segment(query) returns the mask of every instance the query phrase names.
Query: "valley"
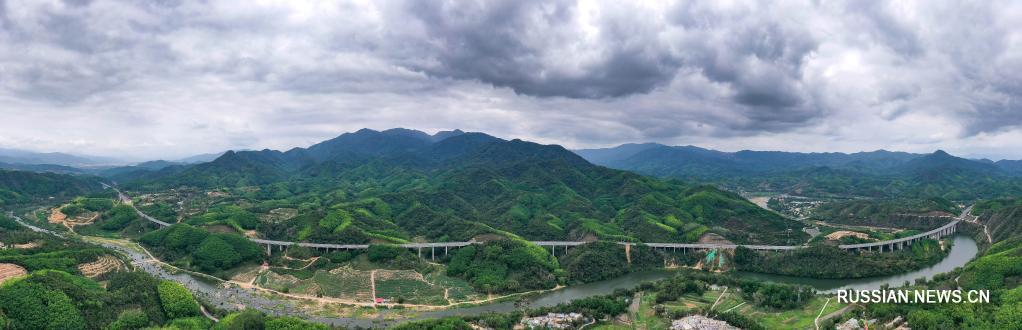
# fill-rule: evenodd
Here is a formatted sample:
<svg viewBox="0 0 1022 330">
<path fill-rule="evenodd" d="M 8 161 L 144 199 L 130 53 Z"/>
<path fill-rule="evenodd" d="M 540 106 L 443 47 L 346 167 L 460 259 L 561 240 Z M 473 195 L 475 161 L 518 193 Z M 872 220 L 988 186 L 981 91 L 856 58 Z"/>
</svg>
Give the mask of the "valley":
<svg viewBox="0 0 1022 330">
<path fill-rule="evenodd" d="M 83 262 L 70 271 L 92 278 L 99 272 L 139 272 L 178 283 L 192 292 L 210 321 L 261 313 L 267 317 L 296 316 L 312 322 L 349 328 L 414 327 L 441 322 L 500 328 L 552 313 L 579 313 L 581 319 L 535 318 L 544 322 L 580 322 L 596 328 L 636 326 L 659 328 L 694 312 L 750 328 L 817 327 L 841 323 L 870 307 L 829 302 L 836 290 L 932 284 L 967 265 L 987 242 L 971 240 L 978 213 L 993 214 L 1010 203 L 981 201 L 973 207 L 938 197 L 893 199 L 856 196 L 806 196 L 761 192 L 750 201 L 722 186 L 648 177 L 593 165 L 563 148 L 495 138 L 481 133 L 449 132 L 442 138 L 410 130 L 351 132 L 302 150 L 229 152 L 207 163 L 132 171 L 91 180 L 89 190 L 53 201 L 37 199 L 19 203 L 15 221 L 63 239 L 79 240 L 118 252 L 125 262 L 103 257 Z M 640 303 L 629 313 L 629 300 L 638 297 Z"/>
</svg>

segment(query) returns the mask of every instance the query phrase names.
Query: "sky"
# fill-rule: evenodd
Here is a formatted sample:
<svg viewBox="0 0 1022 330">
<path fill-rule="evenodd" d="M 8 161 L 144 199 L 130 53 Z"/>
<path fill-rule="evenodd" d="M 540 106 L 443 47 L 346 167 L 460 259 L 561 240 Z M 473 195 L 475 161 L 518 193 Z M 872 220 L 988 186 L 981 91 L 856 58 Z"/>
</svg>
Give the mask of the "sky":
<svg viewBox="0 0 1022 330">
<path fill-rule="evenodd" d="M 106 1 L 0 0 L 0 147 L 110 156 L 128 159 L 170 159 L 223 150 L 301 147 L 364 127 L 376 129 L 403 127 L 432 132 L 454 128 L 577 148 L 603 147 L 632 142 L 695 145 L 723 150 L 862 151 L 881 149 L 926 153 L 941 149 L 961 156 L 1018 159 L 1022 156 L 1022 1 L 534 1 L 512 0 L 478 1 Z"/>
</svg>

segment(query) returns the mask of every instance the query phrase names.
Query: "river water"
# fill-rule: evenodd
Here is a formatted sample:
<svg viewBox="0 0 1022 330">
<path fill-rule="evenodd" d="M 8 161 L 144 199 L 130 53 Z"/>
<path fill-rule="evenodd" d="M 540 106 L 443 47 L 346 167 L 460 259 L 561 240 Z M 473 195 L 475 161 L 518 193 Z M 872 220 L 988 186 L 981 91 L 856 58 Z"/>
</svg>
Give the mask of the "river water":
<svg viewBox="0 0 1022 330">
<path fill-rule="evenodd" d="M 398 320 L 385 320 L 386 310 L 381 311 L 376 319 L 313 316 L 306 314 L 295 301 L 272 299 L 251 290 L 224 285 L 218 281 L 184 273 L 171 273 L 154 263 L 148 256 L 133 250 L 111 244 L 102 244 L 107 247 L 124 253 L 141 269 L 159 278 L 176 281 L 187 287 L 198 297 L 218 307 L 231 310 L 246 308 L 253 308 L 272 315 L 292 315 L 327 324 L 349 327 L 387 327 L 396 323 L 410 320 L 439 317 L 476 315 L 489 312 L 509 312 L 517 309 L 514 302 L 501 302 L 477 306 L 419 313 L 415 317 Z M 821 292 L 832 292 L 843 289 L 876 289 L 885 284 L 895 286 L 924 277 L 928 279 L 937 274 L 947 272 L 964 265 L 977 256 L 978 246 L 972 238 L 959 234 L 954 237 L 952 248 L 947 257 L 932 266 L 902 274 L 860 279 L 819 279 L 758 273 L 738 272 L 737 276 L 744 278 L 810 286 Z M 644 282 L 656 281 L 671 276 L 674 272 L 665 270 L 632 273 L 609 280 L 573 286 L 532 296 L 526 299 L 527 307 L 547 307 L 586 297 L 610 294 L 617 289 L 633 288 Z M 40 229 L 22 222 L 21 223 L 36 230 Z"/>
<path fill-rule="evenodd" d="M 892 287 L 901 286 L 907 281 L 912 282 L 919 278 L 931 279 L 934 275 L 948 272 L 965 264 L 977 256 L 978 252 L 977 243 L 970 237 L 959 233 L 953 239 L 953 245 L 947 256 L 939 262 L 929 267 L 901 274 L 857 279 L 821 279 L 758 273 L 738 272 L 737 275 L 745 278 L 776 282 L 811 286 L 818 291 L 828 293 L 849 289 L 858 290 L 866 290 L 877 289 L 886 284 Z"/>
</svg>

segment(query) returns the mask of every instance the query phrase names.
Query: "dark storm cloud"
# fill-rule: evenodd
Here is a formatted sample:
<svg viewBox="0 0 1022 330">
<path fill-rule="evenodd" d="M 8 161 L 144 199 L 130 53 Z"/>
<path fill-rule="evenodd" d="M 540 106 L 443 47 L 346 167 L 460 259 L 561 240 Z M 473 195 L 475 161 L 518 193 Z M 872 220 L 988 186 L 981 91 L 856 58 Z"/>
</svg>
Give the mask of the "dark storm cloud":
<svg viewBox="0 0 1022 330">
<path fill-rule="evenodd" d="M 544 97 L 596 98 L 615 97 L 647 92 L 668 82 L 679 65 L 667 46 L 656 39 L 658 31 L 645 30 L 635 17 L 612 17 L 599 22 L 597 40 L 586 46 L 584 32 L 578 30 L 576 20 L 580 14 L 575 2 L 558 1 L 550 2 L 503 0 L 500 1 L 463 3 L 449 2 L 411 2 L 406 9 L 425 31 L 424 54 L 428 60 L 409 66 L 433 76 L 477 80 L 500 87 L 508 87 L 520 94 Z M 578 53 L 568 49 L 573 46 L 587 48 Z"/>
<path fill-rule="evenodd" d="M 107 152 L 144 143 L 146 152 L 163 149 L 184 153 L 216 140 L 204 153 L 235 146 L 284 148 L 311 143 L 347 130 L 401 126 L 431 130 L 460 128 L 554 143 L 585 145 L 655 140 L 665 142 L 716 141 L 729 146 L 751 141 L 770 146 L 864 149 L 891 148 L 913 149 L 985 143 L 984 151 L 1004 149 L 996 144 L 1022 135 L 1022 81 L 1016 72 L 1022 71 L 1022 5 L 1013 2 L 813 1 L 472 1 L 268 1 L 256 3 L 223 1 L 0 1 L 0 110 L 10 122 L 0 124 L 0 144 L 84 147 Z M 40 136 L 28 127 L 60 126 L 65 134 Z M 81 124 L 110 129 L 80 131 Z"/>
</svg>

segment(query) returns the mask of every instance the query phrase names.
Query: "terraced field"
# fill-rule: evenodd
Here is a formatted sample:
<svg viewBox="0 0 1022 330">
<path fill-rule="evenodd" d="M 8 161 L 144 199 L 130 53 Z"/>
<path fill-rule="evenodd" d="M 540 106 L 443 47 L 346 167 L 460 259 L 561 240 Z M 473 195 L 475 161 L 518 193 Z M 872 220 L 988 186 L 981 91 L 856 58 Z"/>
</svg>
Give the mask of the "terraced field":
<svg viewBox="0 0 1022 330">
<path fill-rule="evenodd" d="M 327 271 L 319 270 L 314 275 L 311 280 L 321 288 L 321 291 L 324 296 L 355 299 L 361 301 L 372 301 L 372 291 L 369 272 L 356 270 L 346 266 Z"/>
<path fill-rule="evenodd" d="M 418 304 L 431 304 L 435 305 L 446 304 L 447 302 L 444 298 L 444 288 L 427 282 L 423 276 L 415 271 L 407 270 L 380 270 L 376 272 L 376 293 L 377 297 L 387 299 L 393 302 L 400 301 L 407 303 Z"/>
<path fill-rule="evenodd" d="M 262 287 L 294 294 L 329 297 L 366 302 L 373 301 L 373 289 L 371 279 L 372 271 L 355 269 L 350 264 L 329 271 L 323 270 L 296 272 L 290 274 L 272 270 L 261 272 L 255 279 L 254 284 Z M 376 270 L 375 281 L 376 297 L 385 299 L 393 303 L 440 305 L 481 298 L 466 281 L 445 276 L 440 272 L 423 275 L 413 270 Z"/>
<path fill-rule="evenodd" d="M 82 274 L 83 275 L 90 278 L 94 278 L 106 273 L 117 270 L 122 269 L 123 265 L 120 260 L 110 255 L 101 255 L 95 262 L 81 264 L 77 267 Z"/>
</svg>

